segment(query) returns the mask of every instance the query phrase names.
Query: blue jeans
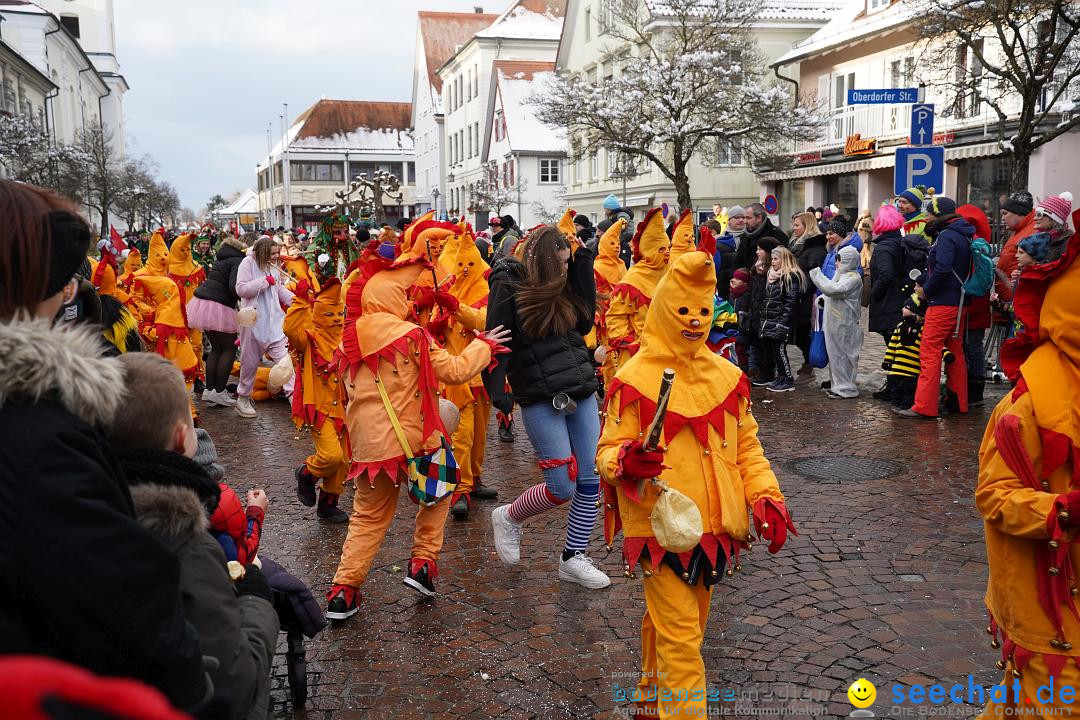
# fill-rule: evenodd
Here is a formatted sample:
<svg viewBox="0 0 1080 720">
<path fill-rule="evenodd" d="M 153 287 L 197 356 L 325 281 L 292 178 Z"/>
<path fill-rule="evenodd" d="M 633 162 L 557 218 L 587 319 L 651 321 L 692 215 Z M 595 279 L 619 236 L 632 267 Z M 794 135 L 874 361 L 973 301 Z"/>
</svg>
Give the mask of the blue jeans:
<svg viewBox="0 0 1080 720">
<path fill-rule="evenodd" d="M 964 335 L 964 352 L 968 370 L 968 382 L 984 382 L 986 373 L 986 362 L 984 346 L 985 329 L 967 329 Z"/>
<path fill-rule="evenodd" d="M 540 460 L 565 459 L 572 455 L 577 459 L 578 471 L 577 484 L 584 486 L 598 486 L 599 482 L 595 460 L 600 432 L 597 400 L 594 394 L 578 402 L 575 412 L 568 414 L 555 410 L 550 402 L 541 402 L 521 407 L 523 423 L 530 441 Z M 552 495 L 562 501 L 569 501 L 575 493 L 575 482 L 570 479 L 567 464 L 543 470 L 545 484 Z"/>
</svg>

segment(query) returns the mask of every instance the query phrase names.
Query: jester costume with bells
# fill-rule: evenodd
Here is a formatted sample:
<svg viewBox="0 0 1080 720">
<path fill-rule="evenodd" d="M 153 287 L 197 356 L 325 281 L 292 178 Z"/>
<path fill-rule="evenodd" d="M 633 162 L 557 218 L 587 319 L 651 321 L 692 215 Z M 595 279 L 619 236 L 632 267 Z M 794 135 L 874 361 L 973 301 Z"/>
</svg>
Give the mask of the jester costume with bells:
<svg viewBox="0 0 1080 720">
<path fill-rule="evenodd" d="M 299 431 L 310 430 L 315 450 L 295 472 L 298 498 L 307 507 L 318 505 L 317 516 L 330 522 L 341 523 L 348 521 L 348 515 L 337 507 L 348 471 L 349 443 L 345 425 L 344 394 L 335 356 L 341 340 L 345 314 L 341 283 L 334 277 L 318 288 L 305 279 L 295 284 L 293 301 L 285 317 L 283 327 L 296 368 L 292 399 L 293 419 Z M 321 483 L 317 499 L 316 486 Z"/>
<path fill-rule="evenodd" d="M 707 622 L 712 590 L 730 563 L 738 570 L 739 551 L 748 547 L 750 536 L 748 514 L 752 510 L 759 536 L 770 541 L 769 552 L 778 552 L 789 530 L 794 532 L 775 476 L 757 438 L 758 425 L 750 412 L 750 387 L 747 377 L 735 366 L 709 350 L 705 343 L 712 318 L 716 278 L 712 259 L 706 252 L 690 251 L 677 260 L 655 289 L 641 338 L 641 349 L 619 369 L 606 395 L 606 419 L 596 455 L 600 475 L 616 492 L 605 492 L 605 535 L 609 544 L 621 524 L 627 575 L 633 577 L 639 564 L 642 569 L 646 606 L 641 628 L 643 662 L 638 712 L 651 717 L 705 717 L 707 682 L 700 650 Z M 650 479 L 658 478 L 690 499 L 700 513 L 703 532 L 697 545 L 684 552 L 671 552 L 658 541 L 650 517 L 661 491 Z M 658 450 L 646 450 L 643 438 L 656 413 L 662 374 L 667 367 L 675 372 Z M 678 701 L 665 701 L 665 693 L 677 694 L 684 688 L 687 694 Z"/>
<path fill-rule="evenodd" d="M 181 300 L 185 307 L 194 295 L 195 290 L 206 280 L 206 270 L 193 260 L 191 245 L 194 234 L 183 234 L 174 240 L 169 252 L 168 265 L 168 275 L 176 284 L 180 292 Z M 189 328 L 191 345 L 195 350 L 199 366 L 199 377 L 205 376 L 205 364 L 202 351 L 203 345 L 203 334 L 201 330 Z"/>
<path fill-rule="evenodd" d="M 1080 312 L 1076 300 L 1080 295 L 1080 241 L 1074 235 L 1060 260 L 1023 269 L 1013 309 L 1025 329 L 1002 348 L 1002 365 L 1016 388 L 999 402 L 988 423 L 980 451 L 980 472 L 974 500 L 984 522 L 989 574 L 986 597 L 992 646 L 1001 650 L 998 668 L 1005 670 L 1006 697 L 991 695 L 981 717 L 992 718 L 1032 712 L 1038 716 L 1070 714 L 1072 704 L 1064 704 L 1057 690 L 1080 685 L 1080 614 L 1076 603 L 1080 590 L 1080 543 L 1080 421 L 1076 403 L 1080 393 Z M 1056 690 L 1050 698 L 1036 690 L 1050 683 Z M 1019 697 L 1014 697 L 1013 684 L 1020 683 Z M 1073 215 L 1074 223 L 1080 220 L 1079 211 Z"/>
<path fill-rule="evenodd" d="M 607 331 L 605 317 L 609 307 L 614 289 L 622 280 L 627 271 L 619 255 L 621 234 L 627 223 L 625 219 L 619 218 L 605 231 L 598 242 L 597 249 L 598 254 L 594 262 L 594 273 L 597 303 L 595 317 L 595 328 L 598 351 L 595 360 L 603 366 L 605 373 L 611 371 L 611 365 L 604 362 L 610 340 Z M 611 376 L 604 374 L 604 384 L 610 383 Z"/>
<path fill-rule="evenodd" d="M 413 453 L 419 455 L 437 450 L 446 432 L 439 414 L 439 382 L 455 385 L 466 383 L 490 363 L 493 349 L 485 339 L 475 339 L 456 357 L 438 346 L 425 329 L 405 319 L 411 309 L 407 294 L 422 273 L 429 273 L 431 267 L 421 248 L 418 255 L 400 259 L 365 282 L 353 280 L 347 293 L 349 319 L 342 336 L 342 369 L 348 397 L 346 416 L 352 452 L 349 478 L 355 481 L 354 510 L 328 599 L 327 618 L 341 620 L 356 613 L 360 587 L 393 519 L 401 481 L 406 478 L 406 454 L 391 422 L 377 382 L 385 393 Z M 416 515 L 411 557 L 405 583 L 427 595 L 437 572 L 437 563 L 450 503 L 445 499 L 433 505 L 420 507 Z M 357 294 L 361 305 L 358 313 L 352 306 Z"/>
<path fill-rule="evenodd" d="M 661 208 L 654 208 L 648 212 L 638 227 L 632 241 L 634 263 L 613 290 L 611 302 L 604 321 L 609 343 L 603 371 L 605 378 L 611 378 L 637 352 L 650 304 L 658 283 L 667 269 L 671 244 L 664 228 Z"/>
<path fill-rule="evenodd" d="M 131 308 L 136 314 L 141 328 L 151 322 L 153 314 L 152 299 L 145 296 L 135 282 L 138 278 L 147 277 L 168 277 L 168 271 L 169 251 L 161 234 L 155 233 L 151 239 L 145 264 L 131 275 L 131 285 L 129 289 Z M 149 338 L 144 335 L 144 340 L 149 344 L 153 341 Z"/>
</svg>

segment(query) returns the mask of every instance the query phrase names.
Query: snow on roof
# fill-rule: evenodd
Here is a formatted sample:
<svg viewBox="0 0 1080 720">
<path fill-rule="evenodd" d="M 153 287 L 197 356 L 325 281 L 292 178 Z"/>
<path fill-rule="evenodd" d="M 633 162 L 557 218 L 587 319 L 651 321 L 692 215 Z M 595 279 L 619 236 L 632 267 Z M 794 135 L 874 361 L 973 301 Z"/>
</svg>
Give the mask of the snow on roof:
<svg viewBox="0 0 1080 720">
<path fill-rule="evenodd" d="M 519 61 L 495 61 L 494 68 L 498 78 L 498 88 L 507 128 L 507 141 L 514 152 L 566 152 L 566 138 L 564 133 L 541 123 L 536 117 L 534 108 L 525 102 L 532 94 L 543 89 L 544 85 L 555 77 L 555 64 L 551 62 Z"/>
<path fill-rule="evenodd" d="M 542 40 L 560 40 L 568 0 L 518 0 L 489 27 L 476 33 L 476 37 L 487 38 L 518 38 Z"/>
<path fill-rule="evenodd" d="M 492 14 L 419 11 L 418 22 L 424 49 L 427 75 L 431 86 L 437 93 L 441 93 L 442 79 L 436 71 L 453 56 L 457 48 L 467 43 L 478 32 L 492 24 L 499 16 Z"/>
<path fill-rule="evenodd" d="M 414 151 L 413 138 L 408 134 L 411 122 L 411 103 L 338 100 L 321 99 L 300 115 L 289 129 L 287 136 L 290 149 L 313 149 L 367 151 Z M 271 156 L 281 153 L 282 145 L 280 141 L 272 151 Z"/>
<path fill-rule="evenodd" d="M 258 202 L 256 193 L 252 188 L 247 188 L 230 204 L 216 211 L 215 214 L 220 215 L 243 214 L 255 214 L 258 209 Z"/>
<path fill-rule="evenodd" d="M 902 2 L 894 2 L 883 10 L 869 14 L 865 12 L 865 0 L 849 0 L 833 17 L 829 22 L 807 38 L 794 45 L 790 51 L 772 63 L 773 66 L 780 66 L 801 60 L 833 48 L 845 45 L 865 37 L 871 36 L 907 23 L 915 16 L 917 10 L 912 3 Z"/>
<path fill-rule="evenodd" d="M 845 6 L 844 0 L 765 0 L 760 6 L 757 19 L 762 20 L 777 20 L 781 19 L 800 20 L 819 20 L 826 21 L 830 19 Z M 645 0 L 646 4 L 653 15 L 658 16 L 671 15 L 673 11 L 668 0 Z"/>
</svg>

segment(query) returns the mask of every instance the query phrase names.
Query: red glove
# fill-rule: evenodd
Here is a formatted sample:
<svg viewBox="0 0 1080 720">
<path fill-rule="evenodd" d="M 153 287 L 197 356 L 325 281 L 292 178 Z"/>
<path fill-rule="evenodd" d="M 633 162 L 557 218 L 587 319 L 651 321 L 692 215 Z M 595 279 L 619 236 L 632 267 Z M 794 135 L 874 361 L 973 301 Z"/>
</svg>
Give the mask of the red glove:
<svg viewBox="0 0 1080 720">
<path fill-rule="evenodd" d="M 625 446 L 619 454 L 618 465 L 618 475 L 624 482 L 635 482 L 655 478 L 659 476 L 665 468 L 663 464 L 663 452 L 658 450 L 650 451 L 646 450 L 640 441 L 634 441 Z"/>
<path fill-rule="evenodd" d="M 768 551 L 773 554 L 777 553 L 785 543 L 789 529 L 793 535 L 798 535 L 784 504 L 768 498 L 763 498 L 755 504 L 753 513 L 755 527 L 759 538 L 769 541 Z"/>
<path fill-rule="evenodd" d="M 457 313 L 460 306 L 460 303 L 458 299 L 449 293 L 440 291 L 434 293 L 434 302 L 451 313 Z"/>
<path fill-rule="evenodd" d="M 1080 526 L 1080 490 L 1073 490 L 1065 494 L 1059 495 L 1055 503 L 1059 512 L 1059 519 L 1062 525 L 1066 527 L 1075 527 Z M 1061 511 L 1069 513 L 1066 517 L 1061 517 Z"/>
<path fill-rule="evenodd" d="M 276 280 L 272 274 L 268 274 L 265 276 L 269 286 L 273 286 L 276 284 Z"/>
<path fill-rule="evenodd" d="M 430 321 L 427 325 L 427 329 L 429 333 L 437 337 L 444 337 L 450 325 L 450 315 L 442 315 Z"/>
<path fill-rule="evenodd" d="M 435 304 L 436 300 L 436 294 L 434 289 L 429 287 L 423 287 L 418 292 L 414 302 L 418 312 L 432 308 Z"/>
</svg>

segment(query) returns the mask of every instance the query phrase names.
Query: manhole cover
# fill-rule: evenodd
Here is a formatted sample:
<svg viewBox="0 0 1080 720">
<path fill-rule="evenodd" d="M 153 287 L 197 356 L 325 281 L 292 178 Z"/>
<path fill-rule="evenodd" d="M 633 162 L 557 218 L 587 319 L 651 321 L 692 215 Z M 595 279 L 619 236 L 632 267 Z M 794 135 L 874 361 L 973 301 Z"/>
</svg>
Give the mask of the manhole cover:
<svg viewBox="0 0 1080 720">
<path fill-rule="evenodd" d="M 824 482 L 837 483 L 845 481 L 872 480 L 885 478 L 902 472 L 905 468 L 904 464 L 884 459 L 847 456 L 825 456 L 797 460 L 790 464 L 791 469 L 799 475 Z"/>
</svg>

